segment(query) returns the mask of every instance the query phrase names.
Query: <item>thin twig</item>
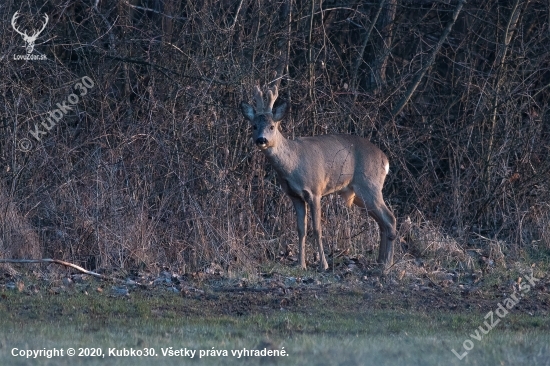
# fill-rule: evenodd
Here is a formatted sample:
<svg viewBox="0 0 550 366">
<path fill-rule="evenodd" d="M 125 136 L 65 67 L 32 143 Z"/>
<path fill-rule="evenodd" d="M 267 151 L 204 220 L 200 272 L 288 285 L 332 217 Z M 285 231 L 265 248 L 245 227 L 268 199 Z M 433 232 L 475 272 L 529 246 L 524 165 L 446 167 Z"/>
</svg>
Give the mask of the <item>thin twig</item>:
<svg viewBox="0 0 550 366">
<path fill-rule="evenodd" d="M 235 25 L 240 11 L 243 3 L 243 0 L 240 0 L 240 2 L 239 4 L 233 20 L 232 23 L 227 29 L 228 30 L 232 29 Z"/>
<path fill-rule="evenodd" d="M 135 9 L 140 10 L 147 12 L 152 12 L 163 16 L 164 17 L 171 19 L 182 20 L 188 20 L 188 18 L 182 17 L 178 17 L 169 15 L 162 12 L 161 11 L 150 8 L 143 7 L 131 4 L 127 1 L 123 1 L 124 4 L 130 7 Z M 235 21 L 238 14 L 238 11 L 235 17 Z M 239 10 L 242 3 L 242 0 L 240 5 L 239 6 Z"/>
</svg>

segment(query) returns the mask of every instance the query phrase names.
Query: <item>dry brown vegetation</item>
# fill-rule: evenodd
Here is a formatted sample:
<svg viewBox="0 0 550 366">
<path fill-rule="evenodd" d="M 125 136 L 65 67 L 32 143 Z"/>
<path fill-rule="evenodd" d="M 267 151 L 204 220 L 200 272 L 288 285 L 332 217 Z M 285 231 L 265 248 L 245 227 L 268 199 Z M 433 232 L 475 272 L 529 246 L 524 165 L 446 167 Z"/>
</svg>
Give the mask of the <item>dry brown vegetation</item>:
<svg viewBox="0 0 550 366">
<path fill-rule="evenodd" d="M 185 272 L 200 270 L 215 263 L 228 270 L 251 271 L 286 252 L 296 241 L 294 214 L 290 201 L 282 194 L 272 170 L 249 141 L 251 131 L 236 107 L 241 100 L 249 100 L 252 85 L 273 82 L 273 70 L 284 65 L 280 96 L 292 106 L 282 128 L 288 137 L 329 133 L 353 133 L 369 138 L 390 156 L 391 166 L 384 195 L 400 223 L 402 242 L 397 249 L 398 259 L 431 255 L 442 260 L 467 263 L 466 249 L 473 249 L 498 265 L 527 253 L 550 254 L 550 108 L 550 9 L 547 0 L 520 0 L 479 2 L 410 0 L 363 1 L 277 0 L 193 1 L 159 0 L 101 1 L 59 0 L 48 2 L 6 0 L 0 6 L 1 94 L 0 165 L 0 257 L 51 257 L 71 261 L 90 269 L 178 267 Z M 377 246 L 377 226 L 358 209 L 345 209 L 339 197 L 324 198 L 324 235 L 328 250 L 343 250 L 368 256 Z M 21 27 L 38 27 L 44 12 L 50 21 L 36 42 L 34 54 L 46 54 L 47 61 L 13 60 L 13 54 L 25 54 L 23 38 L 9 25 L 15 11 L 24 14 L 17 20 Z M 52 128 L 38 142 L 31 134 L 72 93 L 80 97 L 78 103 Z M 83 96 L 75 86 L 86 75 L 95 83 Z M 23 151 L 21 141 L 27 137 L 33 144 L 31 151 Z"/>
</svg>

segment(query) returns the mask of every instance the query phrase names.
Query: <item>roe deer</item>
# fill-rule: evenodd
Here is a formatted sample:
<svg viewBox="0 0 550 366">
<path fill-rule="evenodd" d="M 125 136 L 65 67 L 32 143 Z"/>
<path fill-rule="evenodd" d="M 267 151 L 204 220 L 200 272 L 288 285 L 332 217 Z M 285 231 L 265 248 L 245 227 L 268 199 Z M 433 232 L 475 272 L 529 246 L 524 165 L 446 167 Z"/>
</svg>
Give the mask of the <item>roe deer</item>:
<svg viewBox="0 0 550 366">
<path fill-rule="evenodd" d="M 241 113 L 251 122 L 253 129 L 253 141 L 261 149 L 275 169 L 283 189 L 292 201 L 297 215 L 297 229 L 299 237 L 299 255 L 301 268 L 306 269 L 305 252 L 305 242 L 307 222 L 307 204 L 311 209 L 314 236 L 317 242 L 319 255 L 319 268 L 325 271 L 328 267 L 323 250 L 321 228 L 321 197 L 336 192 L 344 198 L 347 207 L 351 207 L 352 203 L 366 210 L 379 225 L 381 241 L 379 251 L 378 262 L 390 267 L 393 261 L 393 243 L 396 238 L 396 219 L 384 202 L 382 192 L 385 177 L 389 170 L 388 158 L 382 151 L 366 139 L 351 135 L 323 135 L 299 138 L 295 140 L 286 139 L 279 131 L 279 124 L 285 113 L 287 105 L 285 101 L 273 109 L 274 103 L 278 96 L 277 85 L 268 91 L 268 106 L 264 108 L 263 95 L 258 85 L 253 91 L 256 109 L 247 103 L 241 102 Z"/>
</svg>

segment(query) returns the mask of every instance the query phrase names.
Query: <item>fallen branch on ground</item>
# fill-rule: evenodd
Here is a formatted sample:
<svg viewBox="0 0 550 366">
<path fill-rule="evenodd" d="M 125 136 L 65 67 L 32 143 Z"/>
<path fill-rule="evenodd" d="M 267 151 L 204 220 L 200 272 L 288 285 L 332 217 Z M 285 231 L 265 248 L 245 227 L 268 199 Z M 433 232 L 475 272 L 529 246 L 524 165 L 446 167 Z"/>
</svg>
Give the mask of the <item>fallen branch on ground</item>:
<svg viewBox="0 0 550 366">
<path fill-rule="evenodd" d="M 61 260 L 46 258 L 44 259 L 0 259 L 0 263 L 54 263 L 59 264 L 73 268 L 83 273 L 97 277 L 106 280 L 117 281 L 117 279 L 112 278 L 99 274 L 95 272 L 89 271 L 77 265 L 67 262 Z"/>
</svg>

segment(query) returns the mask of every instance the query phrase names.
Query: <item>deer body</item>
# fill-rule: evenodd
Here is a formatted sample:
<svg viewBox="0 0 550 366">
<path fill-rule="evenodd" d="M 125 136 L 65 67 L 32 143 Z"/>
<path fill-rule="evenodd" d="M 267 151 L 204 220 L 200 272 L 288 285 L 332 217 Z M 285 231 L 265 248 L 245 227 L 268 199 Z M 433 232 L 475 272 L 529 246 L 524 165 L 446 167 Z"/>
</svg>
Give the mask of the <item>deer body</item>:
<svg viewBox="0 0 550 366">
<path fill-rule="evenodd" d="M 299 243 L 300 266 L 306 269 L 305 254 L 305 241 L 307 222 L 307 206 L 311 208 L 314 236 L 318 246 L 320 269 L 328 268 L 322 245 L 321 224 L 321 197 L 333 193 L 341 195 L 349 208 L 353 203 L 366 210 L 379 224 L 381 240 L 378 261 L 387 265 L 391 264 L 393 256 L 393 242 L 396 236 L 394 216 L 384 203 L 382 195 L 382 187 L 389 168 L 388 159 L 383 152 L 367 140 L 357 136 L 347 135 L 325 135 L 299 138 L 295 140 L 286 139 L 279 131 L 278 125 L 286 109 L 286 102 L 272 110 L 277 93 L 276 88 L 268 92 L 269 108 L 264 111 L 261 93 L 258 87 L 255 91 L 256 104 L 258 111 L 246 103 L 241 103 L 242 114 L 252 123 L 254 129 L 253 138 L 256 144 L 263 152 L 276 171 L 282 187 L 293 203 L 296 212 Z"/>
</svg>

